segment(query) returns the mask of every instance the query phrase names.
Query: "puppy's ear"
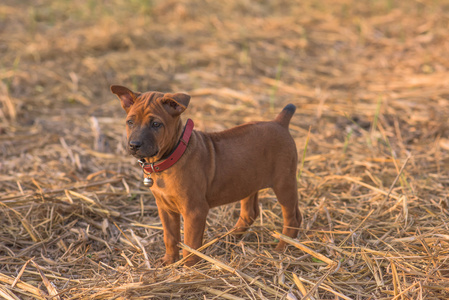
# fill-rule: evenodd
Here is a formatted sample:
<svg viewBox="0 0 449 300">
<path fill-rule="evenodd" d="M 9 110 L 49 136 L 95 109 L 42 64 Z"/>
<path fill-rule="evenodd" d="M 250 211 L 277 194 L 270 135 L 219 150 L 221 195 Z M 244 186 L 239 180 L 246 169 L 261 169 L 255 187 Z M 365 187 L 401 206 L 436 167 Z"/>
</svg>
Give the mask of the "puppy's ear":
<svg viewBox="0 0 449 300">
<path fill-rule="evenodd" d="M 117 95 L 121 102 L 121 104 L 123 108 L 126 112 L 127 113 L 129 112 L 130 108 L 134 103 L 136 99 L 139 95 L 139 93 L 135 93 L 123 86 L 116 85 L 112 85 L 110 88 L 112 92 L 113 93 Z"/>
<path fill-rule="evenodd" d="M 177 93 L 173 94 L 165 94 L 164 98 L 162 100 L 162 104 L 163 102 L 165 108 L 170 115 L 174 116 L 178 116 L 184 112 L 189 104 L 190 98 L 191 98 L 189 95 L 181 93 Z"/>
</svg>

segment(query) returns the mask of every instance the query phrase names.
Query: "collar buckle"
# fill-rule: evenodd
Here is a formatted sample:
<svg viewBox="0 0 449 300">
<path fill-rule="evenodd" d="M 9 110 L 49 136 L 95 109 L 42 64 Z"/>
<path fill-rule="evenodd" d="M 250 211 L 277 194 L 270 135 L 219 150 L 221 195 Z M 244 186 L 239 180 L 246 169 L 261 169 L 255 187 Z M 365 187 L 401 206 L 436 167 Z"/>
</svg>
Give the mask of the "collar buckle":
<svg viewBox="0 0 449 300">
<path fill-rule="evenodd" d="M 138 162 L 143 169 L 145 167 L 147 163 L 142 159 L 140 160 L 138 160 Z"/>
</svg>

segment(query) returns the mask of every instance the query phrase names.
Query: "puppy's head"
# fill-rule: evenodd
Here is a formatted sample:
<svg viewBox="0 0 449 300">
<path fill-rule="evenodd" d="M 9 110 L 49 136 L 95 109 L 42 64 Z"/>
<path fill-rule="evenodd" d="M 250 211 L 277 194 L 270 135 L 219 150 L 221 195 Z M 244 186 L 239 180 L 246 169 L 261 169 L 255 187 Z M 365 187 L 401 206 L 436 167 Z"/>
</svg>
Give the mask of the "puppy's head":
<svg viewBox="0 0 449 300">
<path fill-rule="evenodd" d="M 139 159 L 144 159 L 148 162 L 153 162 L 160 159 L 174 148 L 181 133 L 182 127 L 180 116 L 186 109 L 190 100 L 190 96 L 182 93 L 169 94 L 171 93 L 150 92 L 140 93 L 134 92 L 124 86 L 112 85 L 111 88 L 112 93 L 116 94 L 120 100 L 123 108 L 127 114 L 126 122 L 127 142 L 127 146 L 129 153 Z"/>
</svg>

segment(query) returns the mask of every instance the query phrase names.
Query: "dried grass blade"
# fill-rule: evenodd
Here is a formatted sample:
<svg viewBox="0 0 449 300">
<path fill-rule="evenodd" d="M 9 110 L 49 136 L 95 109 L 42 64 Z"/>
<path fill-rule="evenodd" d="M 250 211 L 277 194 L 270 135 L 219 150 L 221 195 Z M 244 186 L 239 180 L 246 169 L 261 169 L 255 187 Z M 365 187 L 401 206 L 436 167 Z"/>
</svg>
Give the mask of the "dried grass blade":
<svg viewBox="0 0 449 300">
<path fill-rule="evenodd" d="M 70 194 L 79 198 L 90 204 L 95 205 L 97 204 L 96 201 L 84 195 L 74 191 L 69 190 L 69 192 Z"/>
<path fill-rule="evenodd" d="M 134 233 L 132 229 L 131 230 L 131 234 L 134 239 L 142 251 L 144 258 L 145 264 L 150 271 L 151 267 L 146 250 L 145 249 L 138 238 Z"/>
<path fill-rule="evenodd" d="M 395 299 L 400 293 L 399 282 L 399 278 L 398 276 L 396 267 L 393 261 L 391 261 L 392 277 L 393 281 L 394 293 Z"/>
<path fill-rule="evenodd" d="M 199 287 L 199 289 L 207 292 L 217 296 L 218 297 L 231 300 L 244 300 L 244 298 L 241 298 L 227 293 L 219 290 L 204 286 L 203 287 Z"/>
<path fill-rule="evenodd" d="M 8 293 L 9 290 L 0 286 L 0 297 L 2 297 L 7 300 L 18 300 L 19 298 L 11 296 L 10 293 Z"/>
<path fill-rule="evenodd" d="M 434 267 L 436 271 L 440 277 L 444 277 L 443 276 L 440 270 L 439 271 L 440 266 L 436 263 L 434 256 L 433 257 L 432 252 L 425 239 L 418 237 L 418 239 L 426 251 L 429 256 Z"/>
<path fill-rule="evenodd" d="M 1 202 L 0 203 L 0 204 L 4 206 L 8 209 L 13 211 L 17 216 L 24 227 L 25 229 L 28 233 L 33 241 L 34 242 L 39 242 L 39 240 L 34 233 L 34 231 L 30 224 L 28 222 L 23 216 L 21 213 Z"/>
<path fill-rule="evenodd" d="M 371 258 L 363 251 L 361 253 L 362 258 L 365 262 L 369 269 L 373 275 L 375 279 L 377 286 L 381 286 L 383 285 L 378 273 L 377 272 L 373 262 Z"/>
<path fill-rule="evenodd" d="M 82 279 L 76 279 L 63 277 L 55 275 L 50 274 L 46 274 L 46 275 L 47 278 L 51 278 L 59 280 L 68 281 L 75 283 L 81 283 Z M 39 273 L 34 271 L 26 270 L 25 269 L 25 273 L 29 274 L 38 275 L 39 275 Z"/>
<path fill-rule="evenodd" d="M 345 237 L 339 245 L 339 247 L 340 247 L 345 244 L 347 240 L 351 237 L 351 235 L 359 229 L 371 215 L 374 211 L 374 209 L 372 209 L 368 214 L 360 223 L 349 235 Z"/>
<path fill-rule="evenodd" d="M 103 135 L 101 132 L 101 131 L 98 120 L 95 116 L 91 116 L 90 118 L 91 124 L 91 128 L 93 133 L 94 141 L 94 149 L 97 151 L 103 152 L 104 151 L 103 142 Z"/>
<path fill-rule="evenodd" d="M 218 260 L 212 258 L 204 254 L 199 251 L 192 248 L 188 246 L 183 243 L 180 243 L 180 247 L 187 250 L 192 253 L 212 263 L 220 268 L 225 270 L 231 273 L 231 274 L 235 274 L 246 280 L 248 282 L 257 286 L 261 289 L 269 293 L 278 297 L 280 296 L 280 293 L 272 288 L 268 287 L 265 283 L 260 282 L 254 278 L 238 270 L 233 268 Z"/>
<path fill-rule="evenodd" d="M 163 230 L 163 227 L 161 226 L 150 225 L 138 223 L 136 222 L 130 224 L 131 226 L 147 228 L 161 230 Z"/>
<path fill-rule="evenodd" d="M 408 206 L 407 197 L 405 195 L 401 198 L 403 198 L 403 204 L 404 222 L 404 226 L 406 226 L 408 221 Z"/>
<path fill-rule="evenodd" d="M 76 161 L 72 150 L 67 144 L 64 138 L 62 137 L 60 137 L 60 142 L 62 146 L 66 151 L 70 158 L 72 162 L 72 165 L 76 165 Z"/>
<path fill-rule="evenodd" d="M 122 215 L 119 212 L 113 211 L 106 209 L 98 208 L 90 206 L 89 205 L 88 209 L 97 214 L 103 214 L 108 216 L 119 217 Z"/>
<path fill-rule="evenodd" d="M 325 274 L 319 279 L 309 291 L 306 295 L 304 295 L 303 299 L 306 299 L 310 297 L 313 292 L 317 289 L 319 288 L 322 283 L 334 270 L 336 266 L 329 268 Z"/>
<path fill-rule="evenodd" d="M 384 212 L 377 214 L 375 214 L 379 217 L 383 216 L 387 214 L 388 214 L 396 209 L 401 203 L 403 204 L 404 202 L 403 197 L 404 199 L 405 195 L 402 195 L 396 203 L 387 210 L 384 211 Z M 381 207 L 380 205 L 379 207 Z"/>
<path fill-rule="evenodd" d="M 59 193 L 66 191 L 64 190 L 82 189 L 118 182 L 122 180 L 122 177 L 115 177 L 115 178 L 89 183 L 85 183 L 69 187 L 53 189 L 48 189 L 37 192 L 28 192 L 24 194 L 20 193 L 19 195 L 8 196 L 0 198 L 0 203 L 9 200 L 17 199 L 17 198 L 21 199 L 26 199 L 27 197 L 31 197 L 37 195 L 45 195 Z"/>
<path fill-rule="evenodd" d="M 79 198 L 83 200 L 92 206 L 87 207 L 95 213 L 100 213 L 116 217 L 118 217 L 120 216 L 120 212 L 115 211 L 107 209 L 102 208 L 92 207 L 94 205 L 99 206 L 99 204 L 94 200 L 84 195 L 71 190 L 69 190 L 68 193 Z"/>
<path fill-rule="evenodd" d="M 127 256 L 126 256 L 124 252 L 122 251 L 120 255 L 125 259 L 130 267 L 134 268 L 134 266 Z"/>
<path fill-rule="evenodd" d="M 121 229 L 116 223 L 115 221 L 114 224 L 116 227 L 122 234 L 129 243 L 129 245 L 130 245 L 138 251 L 140 251 L 140 250 L 129 238 Z"/>
<path fill-rule="evenodd" d="M 210 246 L 214 244 L 225 237 L 230 234 L 232 234 L 232 231 L 229 231 L 224 234 L 214 239 L 207 243 L 206 243 L 196 250 L 201 251 L 202 251 Z M 184 263 L 186 259 L 194 255 L 192 252 L 185 257 L 175 263 L 174 262 L 174 266 L 178 266 Z"/>
<path fill-rule="evenodd" d="M 322 284 L 318 287 L 320 288 L 327 291 L 332 293 L 339 297 L 344 299 L 347 300 L 353 300 L 353 298 L 351 298 L 332 289 L 332 288 L 325 284 Z M 298 277 L 298 279 L 307 283 L 310 284 L 314 285 L 315 283 L 302 277 Z M 309 293 L 310 295 L 310 290 Z M 305 299 L 304 297 L 303 299 Z"/>
<path fill-rule="evenodd" d="M 31 259 L 31 263 L 35 266 L 39 273 L 45 286 L 46 287 L 49 294 L 53 299 L 57 299 L 60 300 L 59 292 L 57 291 L 55 287 L 48 279 L 42 271 L 39 265 L 32 260 Z"/>
<path fill-rule="evenodd" d="M 83 235 L 84 233 L 89 239 L 97 241 L 103 243 L 108 249 L 112 251 L 112 249 L 108 243 L 108 242 L 103 239 L 100 238 L 96 236 L 83 231 Z M 76 231 L 74 232 L 78 232 L 80 231 Z M 73 229 L 69 230 L 72 231 L 72 230 Z"/>
<path fill-rule="evenodd" d="M 395 179 L 391 185 L 389 190 L 385 198 L 379 206 L 378 210 L 380 211 L 383 207 L 386 202 L 388 201 L 392 191 L 397 182 L 404 170 L 407 163 L 411 157 L 411 155 L 409 155 L 406 159 L 398 173 Z"/>
<path fill-rule="evenodd" d="M 288 294 L 287 292 L 286 299 L 291 300 L 298 300 L 298 298 L 291 292 L 289 292 Z"/>
<path fill-rule="evenodd" d="M 129 282 L 131 283 L 126 283 L 117 287 L 114 288 L 114 291 L 119 292 L 126 290 L 134 289 L 142 286 L 143 283 L 141 282 Z"/>
<path fill-rule="evenodd" d="M 16 285 L 17 287 L 34 295 L 35 298 L 45 300 L 45 296 L 44 292 L 37 288 L 29 284 L 22 281 L 18 281 Z M 3 282 L 7 284 L 12 284 L 14 281 L 14 279 L 8 276 L 1 273 L 0 274 L 0 282 Z"/>
<path fill-rule="evenodd" d="M 385 257 L 396 258 L 395 256 L 388 252 L 386 252 L 378 250 L 373 250 L 369 248 L 363 247 L 359 247 L 360 250 L 371 253 L 372 254 L 382 257 Z M 393 250 L 395 249 L 391 247 L 392 250 L 396 252 L 396 250 Z"/>
<path fill-rule="evenodd" d="M 399 297 L 404 298 L 404 294 L 411 289 L 417 285 L 419 285 L 419 282 L 416 282 L 410 286 L 402 291 L 402 292 L 397 295 L 393 298 L 390 300 L 395 300 L 399 298 Z"/>
<path fill-rule="evenodd" d="M 11 288 L 14 288 L 17 283 L 20 279 L 24 272 L 26 268 L 26 267 L 28 264 L 32 259 L 29 260 L 25 262 L 25 263 L 20 270 L 17 276 L 14 280 L 15 281 L 11 284 Z"/>
<path fill-rule="evenodd" d="M 389 193 L 385 191 L 370 185 L 363 182 L 355 179 L 348 176 L 344 176 L 343 178 L 349 181 L 356 183 L 374 191 L 375 191 L 384 195 L 389 195 L 389 197 L 399 200 L 400 196 L 399 195 L 391 194 L 393 193 L 387 194 Z"/>
<path fill-rule="evenodd" d="M 314 300 L 314 298 L 310 296 L 308 299 L 304 298 L 304 296 L 308 294 L 307 290 L 306 289 L 299 278 L 298 277 L 295 273 L 292 273 L 293 279 L 293 280 L 295 284 L 298 288 L 300 292 L 303 297 L 302 300 L 306 300 L 311 299 L 309 300 Z"/>
<path fill-rule="evenodd" d="M 330 266 L 338 264 L 334 261 L 321 254 L 316 252 L 310 248 L 293 239 L 275 231 L 275 232 L 271 233 L 271 235 L 288 243 L 315 257 L 316 258 L 324 262 Z"/>
<path fill-rule="evenodd" d="M 74 202 L 68 190 L 64 190 L 64 192 L 68 200 L 69 205 L 70 204 L 73 204 Z"/>
</svg>

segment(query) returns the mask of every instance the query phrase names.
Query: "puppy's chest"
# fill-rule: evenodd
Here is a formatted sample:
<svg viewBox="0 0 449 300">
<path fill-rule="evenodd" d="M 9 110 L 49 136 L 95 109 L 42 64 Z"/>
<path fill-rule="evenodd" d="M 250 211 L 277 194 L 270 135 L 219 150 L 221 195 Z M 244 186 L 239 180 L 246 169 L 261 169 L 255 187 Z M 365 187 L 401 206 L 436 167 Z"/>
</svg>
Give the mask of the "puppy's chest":
<svg viewBox="0 0 449 300">
<path fill-rule="evenodd" d="M 185 196 L 180 187 L 172 184 L 170 181 L 163 178 L 155 178 L 153 187 L 150 189 L 155 197 L 158 207 L 164 210 L 179 213 L 181 212 Z"/>
<path fill-rule="evenodd" d="M 181 212 L 178 201 L 178 197 L 169 193 L 160 192 L 160 189 L 154 188 L 154 187 L 151 189 L 156 201 L 157 206 L 161 209 L 166 211 L 170 211 L 174 212 L 179 213 Z"/>
</svg>

